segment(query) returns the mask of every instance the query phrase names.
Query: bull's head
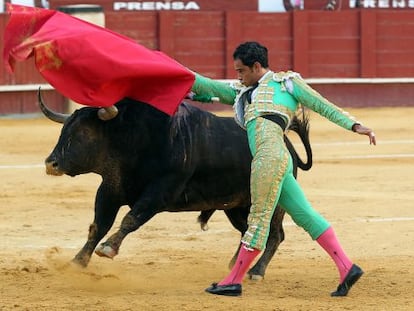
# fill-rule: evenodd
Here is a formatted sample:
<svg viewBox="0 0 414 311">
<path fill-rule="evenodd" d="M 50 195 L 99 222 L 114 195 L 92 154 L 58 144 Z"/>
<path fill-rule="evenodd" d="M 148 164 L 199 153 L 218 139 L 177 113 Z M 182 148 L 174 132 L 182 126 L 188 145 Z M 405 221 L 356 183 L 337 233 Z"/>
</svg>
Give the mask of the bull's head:
<svg viewBox="0 0 414 311">
<path fill-rule="evenodd" d="M 45 116 L 55 122 L 64 123 L 59 139 L 51 154 L 45 159 L 46 170 L 46 174 L 58 176 L 65 174 L 72 176 L 87 173 L 94 172 L 99 174 L 103 165 L 105 153 L 104 151 L 106 144 L 103 132 L 106 122 L 102 122 L 102 117 L 96 108 L 86 107 L 80 109 L 71 114 L 63 114 L 53 111 L 45 105 L 39 90 L 38 97 L 40 107 Z M 109 109 L 110 114 L 118 110 L 114 109 Z"/>
</svg>

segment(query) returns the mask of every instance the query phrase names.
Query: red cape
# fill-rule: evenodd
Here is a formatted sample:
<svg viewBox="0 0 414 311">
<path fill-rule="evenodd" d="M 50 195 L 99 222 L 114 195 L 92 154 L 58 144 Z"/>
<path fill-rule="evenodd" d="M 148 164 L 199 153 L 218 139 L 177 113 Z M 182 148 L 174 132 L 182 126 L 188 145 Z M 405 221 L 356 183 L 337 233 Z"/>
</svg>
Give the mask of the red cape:
<svg viewBox="0 0 414 311">
<path fill-rule="evenodd" d="M 13 73 L 15 61 L 23 61 L 34 55 L 37 69 L 47 82 L 63 95 L 80 104 L 98 107 L 108 107 L 125 97 L 129 97 L 149 104 L 170 115 L 174 114 L 179 104 L 190 90 L 194 82 L 194 74 L 179 63 L 160 52 L 147 49 L 129 38 L 58 11 L 15 5 L 9 5 L 8 10 L 10 18 L 5 30 L 3 58 L 7 68 Z"/>
</svg>

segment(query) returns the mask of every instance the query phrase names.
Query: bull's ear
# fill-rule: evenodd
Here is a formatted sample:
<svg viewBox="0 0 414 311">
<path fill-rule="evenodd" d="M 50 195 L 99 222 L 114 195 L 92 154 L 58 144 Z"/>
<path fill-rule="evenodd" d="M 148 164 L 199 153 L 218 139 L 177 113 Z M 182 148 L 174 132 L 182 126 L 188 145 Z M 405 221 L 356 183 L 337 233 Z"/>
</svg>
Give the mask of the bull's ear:
<svg viewBox="0 0 414 311">
<path fill-rule="evenodd" d="M 53 111 L 46 106 L 41 95 L 40 87 L 39 86 L 38 93 L 38 103 L 40 108 L 42 112 L 47 118 L 51 120 L 59 123 L 63 123 L 69 118 L 70 114 L 64 114 L 56 112 Z"/>
<path fill-rule="evenodd" d="M 118 113 L 118 110 L 116 106 L 110 106 L 108 107 L 100 108 L 98 111 L 98 116 L 100 120 L 106 121 L 110 120 L 116 117 Z"/>
</svg>

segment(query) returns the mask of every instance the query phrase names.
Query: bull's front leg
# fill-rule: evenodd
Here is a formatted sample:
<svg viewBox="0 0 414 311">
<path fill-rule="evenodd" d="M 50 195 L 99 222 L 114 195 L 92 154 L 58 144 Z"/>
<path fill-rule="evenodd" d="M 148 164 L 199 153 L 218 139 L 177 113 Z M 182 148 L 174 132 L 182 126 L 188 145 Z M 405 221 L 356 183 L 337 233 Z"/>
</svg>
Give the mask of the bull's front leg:
<svg viewBox="0 0 414 311">
<path fill-rule="evenodd" d="M 121 205 L 115 201 L 114 196 L 104 190 L 102 184 L 97 193 L 95 203 L 95 215 L 93 223 L 89 227 L 89 232 L 87 241 L 82 248 L 73 259 L 73 262 L 81 266 L 86 267 L 88 264 L 95 248 L 102 239 L 108 232 L 112 226 L 115 220 L 117 214 Z"/>
<path fill-rule="evenodd" d="M 103 257 L 111 258 L 115 257 L 118 253 L 123 240 L 130 233 L 136 230 L 153 217 L 157 213 L 150 211 L 145 212 L 135 215 L 133 209 L 124 216 L 124 217 L 121 223 L 120 229 L 111 236 L 103 243 L 102 243 L 96 248 L 95 253 L 100 256 Z"/>
<path fill-rule="evenodd" d="M 183 190 L 185 183 L 188 178 L 188 174 L 181 175 L 179 174 L 171 174 L 165 176 L 150 184 L 131 208 L 131 209 L 124 217 L 121 223 L 120 229 L 111 236 L 103 243 L 99 245 L 95 251 L 97 255 L 112 258 L 117 255 L 122 242 L 127 235 L 132 232 L 135 231 L 148 221 L 159 212 L 167 210 L 167 207 L 172 204 Z M 159 195 L 154 196 L 155 193 Z"/>
<path fill-rule="evenodd" d="M 90 260 L 92 254 L 95 248 L 101 239 L 103 238 L 104 234 L 98 234 L 98 226 L 95 222 L 89 226 L 89 230 L 88 239 L 87 241 L 82 248 L 73 259 L 73 262 L 83 267 L 87 266 Z"/>
</svg>

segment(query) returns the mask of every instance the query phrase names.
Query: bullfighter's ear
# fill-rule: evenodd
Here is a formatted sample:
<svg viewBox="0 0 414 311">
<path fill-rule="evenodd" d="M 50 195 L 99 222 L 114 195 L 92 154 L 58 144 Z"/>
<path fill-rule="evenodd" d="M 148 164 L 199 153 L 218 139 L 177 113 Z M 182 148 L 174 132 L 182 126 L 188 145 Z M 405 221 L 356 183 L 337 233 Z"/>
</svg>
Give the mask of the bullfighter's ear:
<svg viewBox="0 0 414 311">
<path fill-rule="evenodd" d="M 101 108 L 98 110 L 98 116 L 100 120 L 106 121 L 110 120 L 116 117 L 118 113 L 118 108 L 117 110 L 116 106 L 111 106 L 107 107 Z"/>
</svg>

